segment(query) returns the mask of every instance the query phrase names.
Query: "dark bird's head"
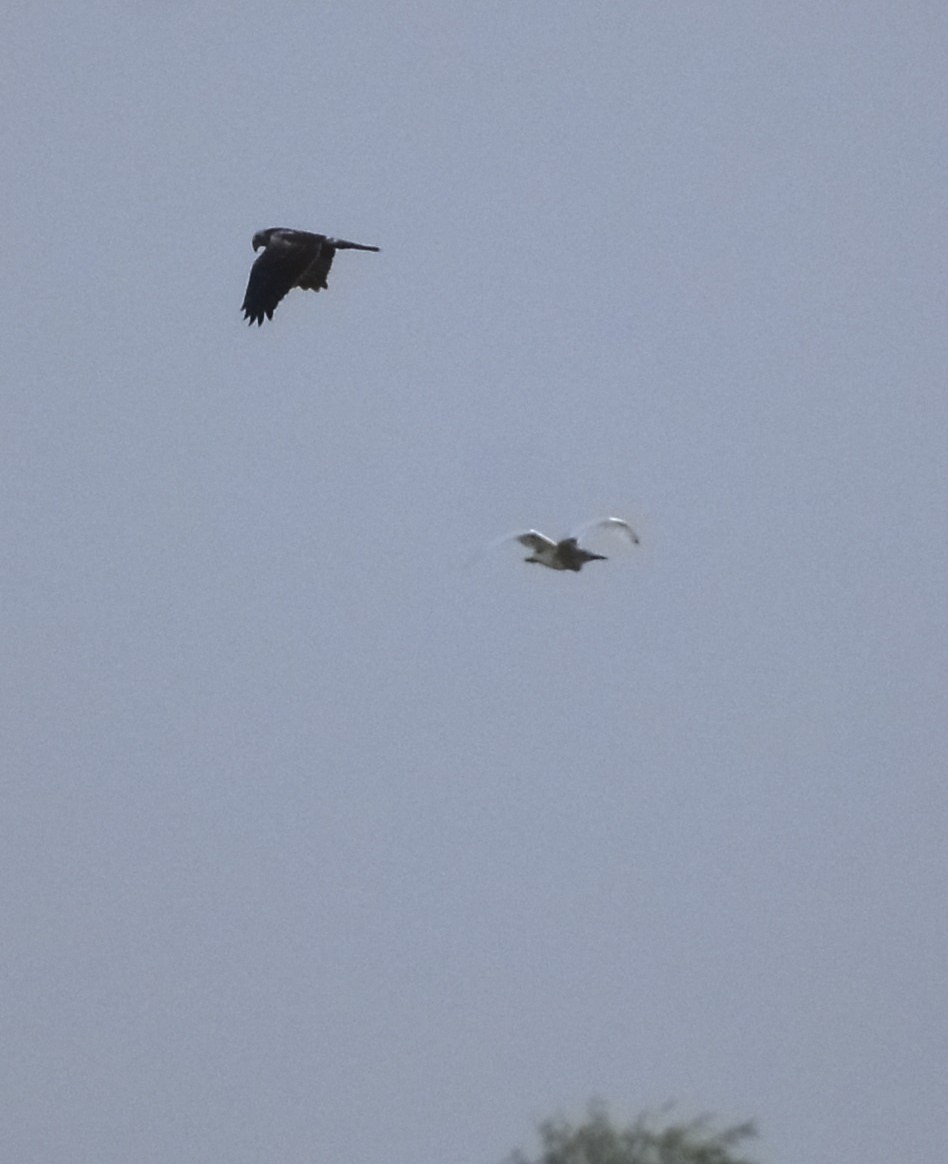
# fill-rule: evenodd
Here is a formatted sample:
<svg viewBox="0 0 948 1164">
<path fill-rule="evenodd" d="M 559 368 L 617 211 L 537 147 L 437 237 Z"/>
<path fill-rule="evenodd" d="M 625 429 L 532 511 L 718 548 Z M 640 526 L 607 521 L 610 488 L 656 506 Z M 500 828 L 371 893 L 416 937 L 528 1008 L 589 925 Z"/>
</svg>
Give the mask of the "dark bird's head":
<svg viewBox="0 0 948 1164">
<path fill-rule="evenodd" d="M 252 241 L 253 250 L 256 252 L 260 247 L 265 247 L 268 243 L 271 235 L 275 228 L 271 228 L 256 232 Z"/>
</svg>

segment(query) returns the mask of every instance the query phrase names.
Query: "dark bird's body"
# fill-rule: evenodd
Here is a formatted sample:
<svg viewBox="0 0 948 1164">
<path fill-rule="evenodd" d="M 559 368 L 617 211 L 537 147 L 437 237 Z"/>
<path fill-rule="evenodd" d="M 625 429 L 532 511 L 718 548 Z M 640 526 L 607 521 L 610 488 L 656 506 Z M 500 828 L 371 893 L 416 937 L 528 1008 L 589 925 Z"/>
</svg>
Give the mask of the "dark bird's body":
<svg viewBox="0 0 948 1164">
<path fill-rule="evenodd" d="M 271 319 L 277 306 L 290 290 L 296 287 L 317 291 L 328 288 L 327 279 L 336 251 L 340 249 L 351 249 L 378 252 L 380 248 L 288 228 L 270 228 L 254 234 L 253 249 L 265 248 L 252 267 L 242 309 L 249 324 L 262 324 L 264 317 Z"/>
</svg>

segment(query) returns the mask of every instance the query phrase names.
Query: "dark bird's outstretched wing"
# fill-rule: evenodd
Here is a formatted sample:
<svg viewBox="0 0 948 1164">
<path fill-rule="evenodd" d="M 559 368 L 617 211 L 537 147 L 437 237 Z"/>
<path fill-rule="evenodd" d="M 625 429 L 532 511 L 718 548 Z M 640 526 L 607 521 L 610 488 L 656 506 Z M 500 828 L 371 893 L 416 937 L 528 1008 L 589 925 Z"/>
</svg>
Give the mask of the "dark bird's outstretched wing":
<svg viewBox="0 0 948 1164">
<path fill-rule="evenodd" d="M 258 233 L 253 240 L 255 250 L 261 246 L 265 248 L 252 267 L 242 308 L 249 323 L 261 325 L 265 316 L 271 320 L 275 308 L 291 289 L 299 284 L 301 277 L 319 256 L 324 242 L 324 237 L 306 232 L 276 228 Z"/>
<path fill-rule="evenodd" d="M 356 249 L 377 252 L 380 248 L 302 231 L 280 228 L 270 228 L 255 235 L 253 241 L 254 251 L 263 246 L 264 250 L 252 268 L 242 309 L 249 323 L 262 324 L 264 316 L 271 320 L 276 307 L 289 291 L 295 287 L 317 291 L 327 288 L 327 278 L 337 249 Z"/>
</svg>

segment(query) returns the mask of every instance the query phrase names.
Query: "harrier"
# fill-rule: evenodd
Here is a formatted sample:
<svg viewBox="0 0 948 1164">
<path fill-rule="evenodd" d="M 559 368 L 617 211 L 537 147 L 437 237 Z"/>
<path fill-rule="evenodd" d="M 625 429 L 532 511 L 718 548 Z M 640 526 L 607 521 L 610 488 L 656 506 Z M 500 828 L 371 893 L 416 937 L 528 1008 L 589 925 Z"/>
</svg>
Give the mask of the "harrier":
<svg viewBox="0 0 948 1164">
<path fill-rule="evenodd" d="M 639 538 L 628 523 L 616 517 L 609 517 L 585 523 L 572 535 L 557 542 L 535 530 L 513 535 L 510 540 L 516 540 L 533 552 L 524 562 L 541 564 L 553 570 L 579 572 L 586 563 L 595 560 L 607 560 L 605 555 L 592 552 L 579 546 L 578 537 L 581 533 L 594 528 L 604 528 L 619 531 L 633 544 L 639 544 Z"/>
<path fill-rule="evenodd" d="M 328 287 L 327 278 L 337 249 L 353 249 L 378 252 L 380 248 L 293 229 L 270 228 L 256 233 L 253 238 L 253 249 L 265 248 L 253 264 L 242 308 L 248 323 L 261 325 L 265 316 L 270 320 L 279 302 L 295 287 L 317 291 Z"/>
</svg>

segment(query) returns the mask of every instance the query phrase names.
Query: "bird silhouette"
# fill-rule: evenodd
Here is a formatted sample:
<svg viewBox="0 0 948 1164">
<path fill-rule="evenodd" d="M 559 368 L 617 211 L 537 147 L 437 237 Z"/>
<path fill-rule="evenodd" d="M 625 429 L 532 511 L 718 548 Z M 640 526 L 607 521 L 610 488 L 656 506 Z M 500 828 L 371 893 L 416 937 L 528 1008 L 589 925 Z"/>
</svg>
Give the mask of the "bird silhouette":
<svg viewBox="0 0 948 1164">
<path fill-rule="evenodd" d="M 265 248 L 252 266 L 242 309 L 249 324 L 261 325 L 265 316 L 270 320 L 277 306 L 290 290 L 296 287 L 317 291 L 328 288 L 327 279 L 336 251 L 340 249 L 351 249 L 378 252 L 380 248 L 293 229 L 283 228 L 270 228 L 256 233 L 253 238 L 253 249 Z"/>
<path fill-rule="evenodd" d="M 639 537 L 628 523 L 618 517 L 606 517 L 588 522 L 579 527 L 568 537 L 556 541 L 533 529 L 522 533 L 510 535 L 503 541 L 516 540 L 533 552 L 523 560 L 528 563 L 540 564 L 554 570 L 579 572 L 586 563 L 597 560 L 607 560 L 606 556 L 583 548 L 577 543 L 581 534 L 596 527 L 621 531 L 631 544 L 639 544 Z"/>
</svg>

